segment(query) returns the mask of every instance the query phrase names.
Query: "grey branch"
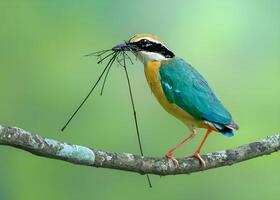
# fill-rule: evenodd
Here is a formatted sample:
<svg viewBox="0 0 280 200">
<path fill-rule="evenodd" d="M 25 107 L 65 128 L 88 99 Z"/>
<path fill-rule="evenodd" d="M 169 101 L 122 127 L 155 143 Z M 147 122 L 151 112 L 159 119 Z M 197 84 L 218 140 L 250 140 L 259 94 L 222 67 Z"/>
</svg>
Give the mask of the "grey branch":
<svg viewBox="0 0 280 200">
<path fill-rule="evenodd" d="M 145 157 L 128 153 L 118 153 L 99 150 L 78 145 L 69 144 L 46 138 L 31 133 L 20 128 L 15 127 L 1 126 L 0 124 L 0 145 L 6 145 L 18 148 L 39 156 L 66 161 L 71 163 L 96 167 L 115 169 L 145 174 L 167 175 L 186 174 L 234 164 L 240 162 L 276 152 L 280 149 L 280 134 L 269 136 L 262 140 L 245 145 L 236 148 L 207 154 L 202 156 L 206 163 L 206 167 L 201 167 L 198 160 L 193 157 L 178 159 L 180 165 L 174 166 L 173 162 L 165 158 Z"/>
</svg>

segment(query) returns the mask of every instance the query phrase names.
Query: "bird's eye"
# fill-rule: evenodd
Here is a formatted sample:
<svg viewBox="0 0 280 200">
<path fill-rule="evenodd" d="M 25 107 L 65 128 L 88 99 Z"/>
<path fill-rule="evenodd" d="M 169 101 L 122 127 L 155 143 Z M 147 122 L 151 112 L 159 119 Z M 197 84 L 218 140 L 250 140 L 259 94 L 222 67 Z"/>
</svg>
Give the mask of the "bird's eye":
<svg viewBox="0 0 280 200">
<path fill-rule="evenodd" d="M 140 44 L 143 48 L 144 47 L 150 46 L 150 44 L 149 40 L 145 39 L 141 39 L 143 40 L 140 40 Z"/>
<path fill-rule="evenodd" d="M 143 42 L 144 43 L 148 43 L 148 40 L 147 39 L 143 39 L 142 43 Z"/>
</svg>

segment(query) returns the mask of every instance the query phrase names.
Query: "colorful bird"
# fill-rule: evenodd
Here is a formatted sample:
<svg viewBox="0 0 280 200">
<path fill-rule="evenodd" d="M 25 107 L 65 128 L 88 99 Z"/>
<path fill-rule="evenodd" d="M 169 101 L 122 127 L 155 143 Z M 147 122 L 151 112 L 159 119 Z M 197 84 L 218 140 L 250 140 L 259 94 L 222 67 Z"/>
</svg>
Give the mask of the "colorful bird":
<svg viewBox="0 0 280 200">
<path fill-rule="evenodd" d="M 195 151 L 194 156 L 199 159 L 201 165 L 205 167 L 205 162 L 200 155 L 201 150 L 210 133 L 214 131 L 229 137 L 233 136 L 233 131 L 237 130 L 238 126 L 233 120 L 231 115 L 216 96 L 206 81 L 200 73 L 188 63 L 184 60 L 178 57 L 163 44 L 158 37 L 150 34 L 140 34 L 135 36 L 123 44 L 118 45 L 113 48 L 114 51 L 131 51 L 139 58 L 144 65 L 145 73 L 147 81 L 154 95 L 164 109 L 171 114 L 180 120 L 191 130 L 191 134 L 184 139 L 168 151 L 165 155 L 167 158 L 172 160 L 175 165 L 179 163 L 173 156 L 174 152 L 185 143 L 195 137 L 196 133 L 195 128 L 203 128 L 207 130 L 205 135 L 197 150 Z"/>
</svg>

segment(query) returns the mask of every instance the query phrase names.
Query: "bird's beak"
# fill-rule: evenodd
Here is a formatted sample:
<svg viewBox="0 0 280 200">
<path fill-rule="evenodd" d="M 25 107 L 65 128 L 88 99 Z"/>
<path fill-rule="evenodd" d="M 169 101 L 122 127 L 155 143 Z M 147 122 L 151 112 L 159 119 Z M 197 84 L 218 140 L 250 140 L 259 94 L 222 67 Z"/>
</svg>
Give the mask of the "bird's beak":
<svg viewBox="0 0 280 200">
<path fill-rule="evenodd" d="M 123 43 L 119 44 L 112 48 L 113 51 L 131 51 L 131 50 L 136 48 L 136 45 L 132 43 L 128 42 Z"/>
</svg>

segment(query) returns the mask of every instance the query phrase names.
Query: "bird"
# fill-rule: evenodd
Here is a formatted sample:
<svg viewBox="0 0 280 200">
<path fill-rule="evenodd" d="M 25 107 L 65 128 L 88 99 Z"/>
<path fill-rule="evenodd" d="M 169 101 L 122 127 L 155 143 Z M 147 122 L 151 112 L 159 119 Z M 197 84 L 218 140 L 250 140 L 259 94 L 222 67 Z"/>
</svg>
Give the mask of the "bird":
<svg viewBox="0 0 280 200">
<path fill-rule="evenodd" d="M 193 156 L 197 158 L 202 167 L 206 166 L 205 160 L 201 157 L 200 153 L 210 133 L 217 132 L 229 137 L 233 136 L 235 131 L 239 129 L 238 125 L 234 122 L 230 113 L 215 94 L 205 79 L 193 66 L 183 59 L 177 56 L 163 43 L 159 37 L 151 34 L 137 34 L 125 42 L 113 47 L 114 51 L 132 51 L 138 59 L 144 64 L 144 69 L 147 82 L 152 92 L 162 107 L 169 113 L 178 119 L 186 125 L 191 132 L 184 139 L 169 150 L 165 155 L 166 158 L 172 160 L 173 164 L 178 166 L 178 161 L 173 155 L 175 151 L 188 141 L 192 140 L 196 135 L 196 129 L 201 128 L 206 129 L 206 133 L 197 149 L 194 153 Z"/>
</svg>

